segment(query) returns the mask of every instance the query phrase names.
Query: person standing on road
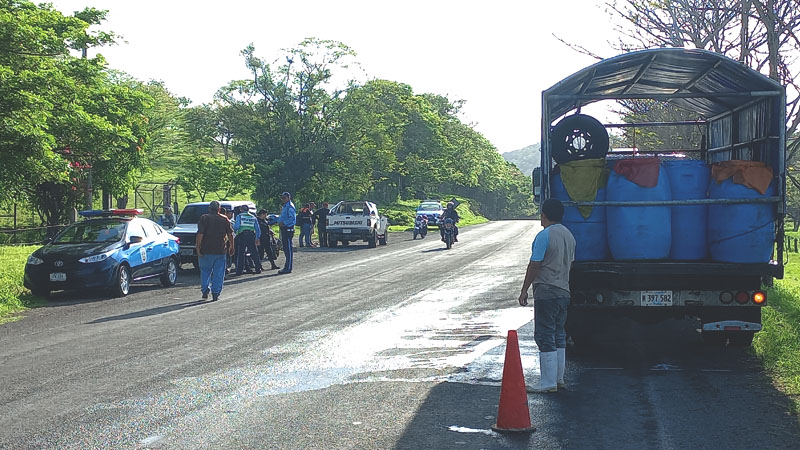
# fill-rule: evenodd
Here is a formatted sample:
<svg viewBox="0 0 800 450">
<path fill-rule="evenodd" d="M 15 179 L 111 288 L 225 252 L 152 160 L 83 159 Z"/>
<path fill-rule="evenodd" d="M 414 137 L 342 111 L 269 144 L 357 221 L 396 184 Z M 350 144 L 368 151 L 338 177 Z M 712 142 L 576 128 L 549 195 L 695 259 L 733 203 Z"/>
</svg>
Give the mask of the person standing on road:
<svg viewBox="0 0 800 450">
<path fill-rule="evenodd" d="M 533 392 L 555 392 L 559 387 L 566 388 L 564 380 L 565 362 L 566 334 L 564 327 L 567 316 L 567 309 L 570 301 L 569 278 L 570 271 L 575 255 L 575 239 L 569 230 L 560 223 L 564 213 L 563 203 L 555 199 L 548 199 L 541 206 L 541 222 L 544 229 L 537 234 L 532 245 L 532 255 L 529 263 L 519 299 L 519 304 L 525 307 L 528 303 L 528 289 L 533 283 L 534 293 L 534 338 L 539 349 L 541 376 L 539 385 L 529 390 Z"/>
<path fill-rule="evenodd" d="M 313 218 L 310 205 L 306 202 L 297 217 L 297 221 L 301 228 L 299 240 L 299 247 L 303 247 L 306 246 L 311 247 L 312 222 Z"/>
<path fill-rule="evenodd" d="M 235 276 L 239 276 L 245 271 L 250 273 L 250 266 L 252 265 L 256 274 L 260 274 L 263 269 L 258 255 L 258 251 L 257 247 L 260 243 L 261 231 L 257 218 L 250 212 L 248 206 L 240 206 L 240 212 L 236 217 L 233 228 L 236 233 L 236 238 L 238 244 Z"/>
<path fill-rule="evenodd" d="M 322 207 L 314 212 L 314 217 L 316 220 L 320 247 L 328 247 L 327 230 L 326 232 L 327 224 L 327 217 L 330 212 L 329 205 L 326 201 L 322 205 Z"/>
<path fill-rule="evenodd" d="M 285 259 L 285 267 L 276 273 L 281 274 L 287 274 L 292 272 L 293 256 L 292 241 L 294 233 L 294 228 L 296 224 L 296 209 L 294 205 L 291 201 L 291 196 L 289 192 L 283 192 L 280 197 L 283 207 L 278 221 Z"/>
<path fill-rule="evenodd" d="M 257 220 L 261 232 L 261 236 L 259 248 L 259 260 L 263 260 L 265 254 L 271 265 L 271 270 L 279 269 L 275 262 L 277 258 L 273 249 L 273 244 L 274 234 L 270 226 L 268 218 L 268 210 L 262 209 L 258 211 Z"/>
<path fill-rule="evenodd" d="M 208 206 L 209 212 L 201 217 L 198 223 L 198 230 L 196 240 L 196 250 L 201 273 L 201 291 L 203 300 L 208 298 L 209 291 L 211 292 L 213 301 L 218 301 L 223 285 L 226 268 L 226 254 L 233 255 L 233 230 L 228 219 L 219 213 L 220 205 L 218 201 L 213 201 Z"/>
</svg>

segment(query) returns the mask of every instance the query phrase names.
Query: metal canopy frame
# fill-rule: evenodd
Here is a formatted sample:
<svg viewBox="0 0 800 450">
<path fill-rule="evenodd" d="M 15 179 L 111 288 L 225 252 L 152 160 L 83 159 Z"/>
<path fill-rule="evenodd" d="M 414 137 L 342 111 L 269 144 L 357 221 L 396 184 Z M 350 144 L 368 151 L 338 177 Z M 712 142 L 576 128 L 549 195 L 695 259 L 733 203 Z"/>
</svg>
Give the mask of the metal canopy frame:
<svg viewBox="0 0 800 450">
<path fill-rule="evenodd" d="M 783 219 L 785 211 L 786 162 L 784 153 L 786 136 L 785 117 L 785 88 L 778 82 L 726 56 L 705 50 L 676 48 L 662 48 L 631 52 L 600 61 L 573 74 L 557 83 L 542 93 L 541 147 L 542 163 L 541 180 L 541 200 L 550 198 L 550 169 L 552 165 L 550 134 L 554 121 L 586 105 L 603 100 L 643 99 L 668 102 L 697 114 L 697 121 L 667 123 L 663 122 L 635 124 L 606 124 L 606 128 L 691 125 L 697 125 L 706 127 L 705 149 L 701 152 L 708 162 L 735 159 L 748 150 L 754 160 L 757 154 L 773 167 L 779 187 L 780 196 L 761 199 L 725 199 L 681 200 L 658 202 L 567 202 L 576 206 L 667 206 L 699 204 L 771 203 L 776 205 L 779 226 L 776 237 L 779 261 L 783 259 Z M 712 138 L 712 127 L 719 133 Z M 726 135 L 722 136 L 718 131 L 725 131 Z M 766 124 L 756 124 L 760 120 Z"/>
</svg>

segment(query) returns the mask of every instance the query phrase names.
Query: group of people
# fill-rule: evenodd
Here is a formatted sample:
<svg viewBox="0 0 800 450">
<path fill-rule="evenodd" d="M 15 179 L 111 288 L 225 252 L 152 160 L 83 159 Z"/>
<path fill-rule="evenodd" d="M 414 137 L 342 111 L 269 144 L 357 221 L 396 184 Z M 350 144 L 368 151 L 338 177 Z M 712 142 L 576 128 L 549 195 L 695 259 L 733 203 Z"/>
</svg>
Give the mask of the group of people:
<svg viewBox="0 0 800 450">
<path fill-rule="evenodd" d="M 304 204 L 297 216 L 298 223 L 301 228 L 299 240 L 299 247 L 316 247 L 311 238 L 315 224 L 317 228 L 320 247 L 328 247 L 326 230 L 327 222 L 327 217 L 330 212 L 329 205 L 326 201 L 321 208 L 317 209 L 315 202 Z"/>
<path fill-rule="evenodd" d="M 244 205 L 229 211 L 222 207 L 218 201 L 212 201 L 208 206 L 209 211 L 199 219 L 196 243 L 196 249 L 201 276 L 201 293 L 204 300 L 211 296 L 214 301 L 219 299 L 226 273 L 230 273 L 231 266 L 235 266 L 234 276 L 250 273 L 260 274 L 264 269 L 261 262 L 266 258 L 271 264 L 270 270 L 280 269 L 275 262 L 278 255 L 276 238 L 270 224 L 267 211 L 261 208 L 255 215 Z M 313 225 L 317 223 L 321 246 L 327 246 L 326 232 L 328 204 L 324 203 L 321 209 L 314 211 L 314 203 L 305 205 L 299 214 L 288 191 L 281 195 L 282 210 L 277 222 L 280 232 L 280 241 L 285 257 L 285 265 L 277 274 L 290 274 L 293 268 L 293 240 L 296 224 L 301 226 L 301 240 L 300 247 L 311 246 L 311 233 Z"/>
</svg>

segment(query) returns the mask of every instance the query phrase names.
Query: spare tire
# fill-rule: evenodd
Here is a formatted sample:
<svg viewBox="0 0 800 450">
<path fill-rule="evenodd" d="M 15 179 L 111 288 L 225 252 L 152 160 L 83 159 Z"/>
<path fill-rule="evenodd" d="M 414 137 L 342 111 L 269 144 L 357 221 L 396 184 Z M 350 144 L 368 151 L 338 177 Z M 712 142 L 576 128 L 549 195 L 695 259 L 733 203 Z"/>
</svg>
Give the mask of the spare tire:
<svg viewBox="0 0 800 450">
<path fill-rule="evenodd" d="M 609 138 L 607 130 L 598 120 L 590 116 L 582 114 L 575 114 L 564 118 L 558 122 L 551 132 L 551 142 L 552 156 L 559 165 L 571 161 L 587 159 L 602 158 L 607 155 L 609 147 Z"/>
</svg>

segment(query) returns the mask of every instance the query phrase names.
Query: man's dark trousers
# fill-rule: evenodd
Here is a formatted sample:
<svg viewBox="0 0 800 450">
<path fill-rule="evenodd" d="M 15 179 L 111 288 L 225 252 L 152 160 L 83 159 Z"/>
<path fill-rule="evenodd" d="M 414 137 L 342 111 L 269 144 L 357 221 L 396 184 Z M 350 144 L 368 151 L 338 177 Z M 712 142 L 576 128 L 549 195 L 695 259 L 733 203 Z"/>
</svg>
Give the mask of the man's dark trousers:
<svg viewBox="0 0 800 450">
<path fill-rule="evenodd" d="M 321 222 L 319 222 L 318 227 L 318 235 L 321 248 L 322 247 L 328 247 L 328 239 L 327 235 L 326 226 Z"/>
<path fill-rule="evenodd" d="M 255 269 L 256 273 L 261 273 L 262 269 L 260 261 L 258 259 L 258 250 L 255 243 L 256 237 L 254 232 L 249 230 L 240 233 L 235 237 L 239 242 L 239 246 L 236 264 L 236 275 L 241 275 L 245 268 L 249 271 L 251 261 Z M 249 251 L 250 256 L 246 256 Z"/>
<path fill-rule="evenodd" d="M 284 255 L 285 255 L 285 265 L 282 272 L 292 272 L 293 254 L 292 241 L 294 233 L 294 228 L 285 228 L 281 227 L 280 231 Z"/>
</svg>

